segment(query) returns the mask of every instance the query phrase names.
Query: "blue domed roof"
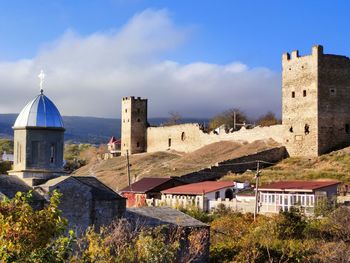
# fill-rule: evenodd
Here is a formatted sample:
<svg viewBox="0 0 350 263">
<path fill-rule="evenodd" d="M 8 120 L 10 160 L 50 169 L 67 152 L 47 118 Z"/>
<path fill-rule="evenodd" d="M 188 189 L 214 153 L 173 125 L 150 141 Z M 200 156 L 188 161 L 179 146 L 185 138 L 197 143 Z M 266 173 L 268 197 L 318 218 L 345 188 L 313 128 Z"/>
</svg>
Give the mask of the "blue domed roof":
<svg viewBox="0 0 350 263">
<path fill-rule="evenodd" d="M 17 118 L 13 128 L 33 127 L 56 128 L 64 128 L 62 118 L 57 108 L 51 100 L 43 94 L 40 94 L 33 100 L 26 105 L 20 113 Z"/>
</svg>

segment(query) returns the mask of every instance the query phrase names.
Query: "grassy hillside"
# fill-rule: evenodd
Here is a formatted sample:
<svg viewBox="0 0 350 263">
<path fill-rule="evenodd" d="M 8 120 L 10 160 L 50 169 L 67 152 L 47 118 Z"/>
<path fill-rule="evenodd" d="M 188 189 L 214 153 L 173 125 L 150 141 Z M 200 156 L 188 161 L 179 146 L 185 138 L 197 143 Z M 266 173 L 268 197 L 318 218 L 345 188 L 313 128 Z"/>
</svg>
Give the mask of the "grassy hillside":
<svg viewBox="0 0 350 263">
<path fill-rule="evenodd" d="M 344 183 L 350 183 L 350 146 L 341 150 L 336 151 L 320 156 L 321 157 L 307 158 L 295 157 L 286 159 L 274 166 L 267 168 L 262 171 L 261 182 L 264 183 L 281 180 L 294 180 L 298 179 L 303 180 L 312 179 L 337 179 Z M 242 175 L 231 175 L 227 176 L 222 180 L 247 180 L 254 182 L 253 173 L 246 173 Z"/>
<path fill-rule="evenodd" d="M 278 145 L 272 141 L 265 142 L 259 141 L 249 144 L 243 144 L 227 141 L 222 141 L 205 146 L 198 150 L 190 153 L 180 153 L 171 151 L 167 152 L 145 153 L 130 156 L 132 182 L 144 177 L 154 177 L 179 176 L 206 168 L 218 162 L 242 156 L 248 154 L 252 154 Z M 127 186 L 126 158 L 121 156 L 104 161 L 94 161 L 76 171 L 75 175 L 95 175 L 105 183 L 114 189 L 121 189 Z"/>
</svg>

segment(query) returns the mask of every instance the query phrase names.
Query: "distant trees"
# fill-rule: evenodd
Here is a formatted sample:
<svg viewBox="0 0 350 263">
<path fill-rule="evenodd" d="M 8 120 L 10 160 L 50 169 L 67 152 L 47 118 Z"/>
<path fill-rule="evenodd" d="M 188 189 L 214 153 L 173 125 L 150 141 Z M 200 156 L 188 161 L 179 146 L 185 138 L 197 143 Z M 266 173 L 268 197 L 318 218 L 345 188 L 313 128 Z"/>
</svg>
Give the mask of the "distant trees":
<svg viewBox="0 0 350 263">
<path fill-rule="evenodd" d="M 256 123 L 257 125 L 262 126 L 269 126 L 279 124 L 281 123 L 281 120 L 277 118 L 273 112 L 269 111 L 264 115 L 260 117 L 259 118 Z"/>
<path fill-rule="evenodd" d="M 209 122 L 209 130 L 212 130 L 225 124 L 228 129 L 235 128 L 236 130 L 240 128 L 242 123 L 246 123 L 248 122 L 248 118 L 245 113 L 241 110 L 237 108 L 233 108 L 226 110 L 212 118 Z"/>
<path fill-rule="evenodd" d="M 13 152 L 14 147 L 13 142 L 13 140 L 7 139 L 0 139 L 0 154 L 1 154 L 5 151 L 10 154 L 14 153 Z"/>
<path fill-rule="evenodd" d="M 209 130 L 212 130 L 223 125 L 225 125 L 227 129 L 239 130 L 244 124 L 248 126 L 256 125 L 263 126 L 269 126 L 279 124 L 281 123 L 281 120 L 276 117 L 274 113 L 270 111 L 263 115 L 258 118 L 256 122 L 253 122 L 252 119 L 247 116 L 241 109 L 237 108 L 231 108 L 219 114 L 212 118 L 209 122 Z"/>
<path fill-rule="evenodd" d="M 169 114 L 169 116 L 167 120 L 164 124 L 164 126 L 169 126 L 179 124 L 179 123 L 182 118 L 182 117 L 178 112 L 174 111 L 170 111 Z"/>
</svg>

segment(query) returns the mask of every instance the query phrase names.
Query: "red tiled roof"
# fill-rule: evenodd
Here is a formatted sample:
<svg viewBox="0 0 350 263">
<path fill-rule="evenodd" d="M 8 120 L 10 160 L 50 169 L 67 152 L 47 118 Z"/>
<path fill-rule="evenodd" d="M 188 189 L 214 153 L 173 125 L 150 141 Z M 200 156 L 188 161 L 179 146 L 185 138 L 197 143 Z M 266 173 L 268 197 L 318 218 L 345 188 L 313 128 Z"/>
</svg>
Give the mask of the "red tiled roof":
<svg viewBox="0 0 350 263">
<path fill-rule="evenodd" d="M 114 136 L 112 136 L 108 144 L 120 144 L 121 142 L 121 140 L 117 140 Z"/>
<path fill-rule="evenodd" d="M 112 136 L 108 144 L 111 144 L 115 142 L 116 140 L 117 139 L 113 136 Z"/>
<path fill-rule="evenodd" d="M 172 178 L 166 178 L 162 177 L 164 178 L 143 178 L 127 187 L 119 191 L 122 192 L 128 192 L 145 193 L 162 184 L 169 181 L 170 180 L 172 180 Z"/>
<path fill-rule="evenodd" d="M 338 184 L 341 182 L 333 180 L 328 180 L 326 181 L 285 181 L 275 182 L 268 184 L 259 187 L 259 190 L 310 190 L 314 190 Z"/>
<path fill-rule="evenodd" d="M 234 182 L 221 181 L 206 181 L 202 182 L 185 185 L 179 186 L 162 191 L 162 193 L 167 194 L 195 194 L 193 195 L 213 192 L 219 190 L 223 188 L 233 187 L 234 186 Z"/>
</svg>

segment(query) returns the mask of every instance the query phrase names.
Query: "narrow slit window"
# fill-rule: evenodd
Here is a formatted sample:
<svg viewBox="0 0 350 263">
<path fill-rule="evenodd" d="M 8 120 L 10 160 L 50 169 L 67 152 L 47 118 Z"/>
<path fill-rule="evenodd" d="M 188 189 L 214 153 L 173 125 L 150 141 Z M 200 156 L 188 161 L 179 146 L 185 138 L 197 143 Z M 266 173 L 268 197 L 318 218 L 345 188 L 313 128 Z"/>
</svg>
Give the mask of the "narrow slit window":
<svg viewBox="0 0 350 263">
<path fill-rule="evenodd" d="M 140 147 L 140 143 L 138 141 L 137 143 L 137 147 Z"/>
<path fill-rule="evenodd" d="M 345 131 L 348 135 L 350 132 L 350 125 L 349 124 L 345 124 Z"/>
<path fill-rule="evenodd" d="M 296 92 L 292 91 L 292 98 L 295 98 L 295 93 Z"/>
<path fill-rule="evenodd" d="M 306 97 L 307 93 L 306 90 L 303 90 L 303 97 Z"/>
<path fill-rule="evenodd" d="M 168 146 L 170 149 L 171 145 L 171 138 L 169 138 L 168 141 Z"/>
<path fill-rule="evenodd" d="M 306 135 L 310 133 L 309 129 L 309 125 L 307 124 L 305 124 L 304 129 L 305 136 Z"/>
<path fill-rule="evenodd" d="M 50 148 L 50 163 L 54 163 L 55 159 L 55 147 L 53 143 Z"/>
</svg>

